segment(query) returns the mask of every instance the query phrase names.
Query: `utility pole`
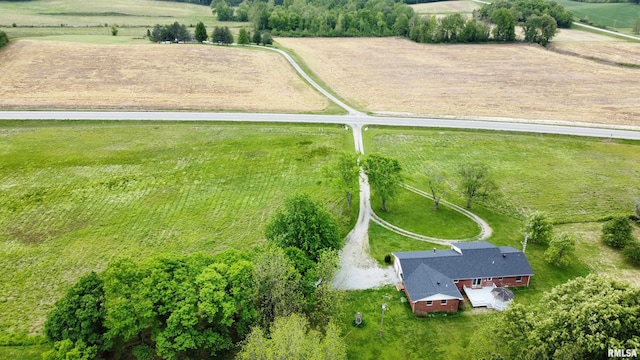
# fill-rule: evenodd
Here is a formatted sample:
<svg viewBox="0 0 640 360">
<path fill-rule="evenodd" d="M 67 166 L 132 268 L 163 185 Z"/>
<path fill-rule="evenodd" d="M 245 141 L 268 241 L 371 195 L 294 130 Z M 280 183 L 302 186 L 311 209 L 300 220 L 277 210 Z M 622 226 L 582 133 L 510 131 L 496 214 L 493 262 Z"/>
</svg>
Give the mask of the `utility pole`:
<svg viewBox="0 0 640 360">
<path fill-rule="evenodd" d="M 380 327 L 379 336 L 382 337 L 383 335 L 383 329 L 384 313 L 386 309 L 386 305 L 388 305 L 384 302 L 384 298 L 383 296 L 382 309 L 381 323 Z"/>
</svg>

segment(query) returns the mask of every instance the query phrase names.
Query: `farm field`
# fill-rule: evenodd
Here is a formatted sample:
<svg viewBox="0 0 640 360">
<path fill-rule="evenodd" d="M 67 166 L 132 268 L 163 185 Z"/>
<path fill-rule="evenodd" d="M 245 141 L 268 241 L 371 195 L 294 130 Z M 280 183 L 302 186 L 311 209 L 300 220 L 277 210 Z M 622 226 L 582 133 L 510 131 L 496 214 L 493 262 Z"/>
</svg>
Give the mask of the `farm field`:
<svg viewBox="0 0 640 360">
<path fill-rule="evenodd" d="M 457 166 L 464 161 L 479 161 L 485 163 L 491 170 L 500 189 L 499 197 L 488 202 L 488 206 L 496 211 L 519 218 L 528 210 L 541 210 L 547 212 L 554 222 L 560 223 L 597 221 L 613 214 L 632 214 L 634 201 L 640 198 L 640 187 L 636 181 L 640 172 L 640 143 L 631 141 L 509 133 L 447 130 L 371 128 L 364 135 L 365 145 L 369 153 L 380 153 L 399 159 L 404 169 L 407 183 L 418 188 L 426 189 L 424 169 L 428 167 L 438 169 L 446 175 L 446 182 L 450 190 L 446 199 L 464 205 L 455 192 Z"/>
<path fill-rule="evenodd" d="M 90 2 L 79 0 L 34 0 L 26 2 L 0 2 L 0 26 L 11 27 L 14 22 L 19 27 L 27 26 L 44 27 L 59 27 L 63 25 L 67 27 L 100 27 L 107 23 L 130 27 L 152 27 L 156 24 L 163 24 L 177 22 L 195 26 L 198 21 L 202 21 L 207 25 L 214 23 L 215 19 L 209 6 L 149 0 L 138 0 L 134 2 L 123 0 L 99 0 Z"/>
<path fill-rule="evenodd" d="M 557 51 L 589 59 L 593 58 L 607 63 L 618 64 L 626 64 L 636 66 L 640 66 L 640 43 L 627 41 L 600 34 L 572 29 L 560 29 L 558 33 L 549 44 L 551 48 Z"/>
<path fill-rule="evenodd" d="M 337 93 L 360 108 L 378 114 L 416 114 L 440 116 L 538 119 L 640 126 L 640 78 L 638 70 L 599 64 L 586 59 L 549 52 L 537 46 L 523 44 L 487 45 L 428 45 L 395 38 L 340 39 L 278 38 L 278 42 L 284 47 L 292 49 L 304 59 L 309 67 Z"/>
<path fill-rule="evenodd" d="M 9 45 L 0 52 L 0 109 L 72 109 L 191 110 L 271 112 L 289 112 L 293 113 L 320 112 L 329 107 L 329 102 L 304 82 L 281 55 L 265 51 L 208 45 L 97 45 L 62 42 L 20 41 Z"/>
<path fill-rule="evenodd" d="M 576 19 L 582 19 L 586 18 L 595 25 L 600 26 L 605 26 L 609 28 L 615 28 L 619 31 L 629 33 L 631 28 L 640 16 L 640 7 L 631 3 L 590 3 L 567 0 L 558 0 L 557 2 L 568 10 L 571 11 Z"/>
<path fill-rule="evenodd" d="M 22 341 L 23 336 L 41 334 L 45 315 L 67 288 L 86 272 L 104 268 L 109 261 L 121 256 L 143 259 L 164 253 L 185 254 L 201 251 L 215 253 L 228 249 L 246 250 L 262 242 L 264 225 L 287 196 L 303 191 L 328 204 L 331 211 L 340 218 L 344 236 L 350 228 L 351 220 L 341 195 L 322 181 L 321 167 L 340 151 L 353 149 L 352 136 L 341 127 L 278 125 L 239 125 L 188 123 L 165 123 L 1 122 L 0 127 L 0 268 L 0 345 Z"/>
<path fill-rule="evenodd" d="M 440 14 L 438 15 L 456 13 L 471 14 L 475 10 L 481 8 L 481 4 L 471 1 L 438 1 L 440 2 L 425 3 L 410 5 L 416 13 L 421 14 Z"/>
</svg>

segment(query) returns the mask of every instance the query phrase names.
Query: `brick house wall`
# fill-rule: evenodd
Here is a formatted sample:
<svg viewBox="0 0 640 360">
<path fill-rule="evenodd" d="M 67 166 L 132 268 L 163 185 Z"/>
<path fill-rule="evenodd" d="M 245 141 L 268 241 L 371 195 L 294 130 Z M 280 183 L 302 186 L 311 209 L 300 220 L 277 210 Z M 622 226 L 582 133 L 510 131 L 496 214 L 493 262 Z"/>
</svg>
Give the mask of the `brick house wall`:
<svg viewBox="0 0 640 360">
<path fill-rule="evenodd" d="M 422 301 L 411 303 L 412 312 L 419 316 L 434 312 L 449 312 L 453 313 L 458 311 L 460 301 L 457 299 L 446 299 L 446 304 L 442 304 L 442 300 L 433 300 L 430 306 L 426 301 Z"/>
</svg>

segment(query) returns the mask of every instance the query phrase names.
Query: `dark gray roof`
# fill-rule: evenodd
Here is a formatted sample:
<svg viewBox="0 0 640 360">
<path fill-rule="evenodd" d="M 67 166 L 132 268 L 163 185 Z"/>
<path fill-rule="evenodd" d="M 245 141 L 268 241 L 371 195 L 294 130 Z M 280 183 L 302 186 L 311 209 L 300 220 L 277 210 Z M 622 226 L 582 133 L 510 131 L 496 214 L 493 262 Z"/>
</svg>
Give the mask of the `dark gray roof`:
<svg viewBox="0 0 640 360">
<path fill-rule="evenodd" d="M 524 254 L 519 250 L 506 246 L 499 247 L 484 241 L 478 242 L 462 242 L 452 244 L 452 249 L 458 248 L 461 252 L 454 250 L 446 250 L 406 252 L 392 253 L 400 262 L 403 272 L 403 280 L 410 295 L 413 291 L 412 286 L 422 286 L 417 291 L 421 293 L 424 287 L 414 280 L 408 285 L 407 280 L 414 277 L 414 273 L 422 277 L 427 282 L 426 278 L 440 279 L 441 283 L 445 283 L 439 276 L 443 275 L 451 281 L 465 279 L 533 275 L 533 271 Z M 426 268 L 427 274 L 423 273 Z"/>
<path fill-rule="evenodd" d="M 414 272 L 407 277 L 404 282 L 406 288 L 412 301 L 415 301 L 420 299 L 438 294 L 446 295 L 460 299 L 462 299 L 462 296 L 451 278 L 421 263 Z"/>
</svg>

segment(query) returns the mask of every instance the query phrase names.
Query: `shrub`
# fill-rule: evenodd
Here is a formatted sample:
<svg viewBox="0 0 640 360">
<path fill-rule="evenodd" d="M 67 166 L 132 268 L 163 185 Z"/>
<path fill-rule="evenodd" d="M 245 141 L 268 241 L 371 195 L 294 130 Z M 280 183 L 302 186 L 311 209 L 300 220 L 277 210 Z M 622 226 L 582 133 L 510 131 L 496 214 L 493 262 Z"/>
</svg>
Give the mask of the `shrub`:
<svg viewBox="0 0 640 360">
<path fill-rule="evenodd" d="M 391 262 L 391 255 L 387 254 L 388 255 L 385 255 L 384 259 L 385 263 L 390 264 Z"/>
<path fill-rule="evenodd" d="M 633 239 L 632 228 L 627 217 L 621 216 L 616 216 L 606 223 L 604 225 L 602 231 L 602 241 L 606 244 L 613 247 L 622 249 L 628 243 Z"/>
<path fill-rule="evenodd" d="M 1 48 L 9 42 L 9 39 L 5 32 L 1 31 L 0 32 L 0 48 Z"/>
<path fill-rule="evenodd" d="M 544 245 L 548 245 L 551 238 L 553 234 L 553 226 L 550 220 L 546 214 L 539 211 L 537 211 L 530 214 L 525 221 L 525 225 L 524 230 L 529 242 L 536 243 Z"/>
<path fill-rule="evenodd" d="M 640 266 L 640 242 L 636 241 L 634 241 L 626 245 L 623 251 L 623 255 L 633 263 L 638 266 Z"/>
</svg>

